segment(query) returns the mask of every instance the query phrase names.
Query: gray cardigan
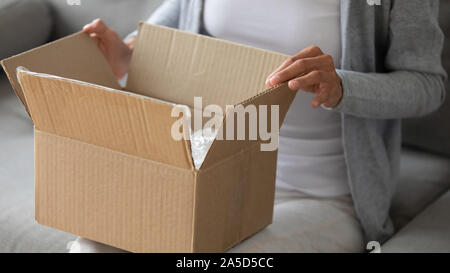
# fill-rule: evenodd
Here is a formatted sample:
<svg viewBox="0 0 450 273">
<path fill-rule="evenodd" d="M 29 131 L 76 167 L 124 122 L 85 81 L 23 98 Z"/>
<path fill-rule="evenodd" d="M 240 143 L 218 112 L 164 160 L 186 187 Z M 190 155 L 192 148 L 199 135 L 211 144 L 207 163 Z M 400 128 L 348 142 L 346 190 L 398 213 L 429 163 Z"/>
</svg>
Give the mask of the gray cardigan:
<svg viewBox="0 0 450 273">
<path fill-rule="evenodd" d="M 443 35 L 439 27 L 437 19 L 439 0 L 383 0 L 381 5 L 369 5 L 367 1 L 359 0 L 341 0 L 341 19 L 342 49 L 341 70 L 337 71 L 342 80 L 344 95 L 339 105 L 331 110 L 340 112 L 342 117 L 343 143 L 351 192 L 355 205 L 356 212 L 364 230 L 366 240 L 384 241 L 395 231 L 389 216 L 391 201 L 396 188 L 396 182 L 399 170 L 401 146 L 401 119 L 424 115 L 435 110 L 443 103 L 445 91 L 444 83 L 446 74 L 441 65 L 441 54 L 443 46 Z M 153 14 L 148 20 L 149 23 L 163 25 L 191 32 L 205 34 L 202 20 L 203 0 L 167 0 Z"/>
</svg>

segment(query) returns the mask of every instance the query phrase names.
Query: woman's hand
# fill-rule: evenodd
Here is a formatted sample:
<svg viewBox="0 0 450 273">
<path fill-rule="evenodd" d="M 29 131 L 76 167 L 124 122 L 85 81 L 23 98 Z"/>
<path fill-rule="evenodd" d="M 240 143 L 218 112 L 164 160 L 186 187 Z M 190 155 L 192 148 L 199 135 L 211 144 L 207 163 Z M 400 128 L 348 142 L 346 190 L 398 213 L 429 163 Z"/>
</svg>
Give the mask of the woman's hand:
<svg viewBox="0 0 450 273">
<path fill-rule="evenodd" d="M 134 37 L 124 42 L 115 31 L 111 29 L 100 19 L 97 19 L 83 27 L 83 32 L 88 34 L 97 41 L 99 49 L 101 50 L 111 67 L 113 72 L 118 80 L 121 78 L 128 72 L 131 59 L 132 52 L 134 47 L 135 38 Z"/>
<path fill-rule="evenodd" d="M 323 104 L 323 106 L 332 108 L 337 106 L 342 98 L 343 92 L 340 77 L 337 75 L 332 57 L 330 55 L 324 54 L 320 48 L 316 46 L 312 46 L 301 51 L 287 60 L 266 79 L 266 84 L 270 87 L 289 80 L 288 85 L 290 89 L 296 91 L 300 89 L 309 92 L 316 94 L 312 102 L 312 106 L 316 108 Z"/>
</svg>

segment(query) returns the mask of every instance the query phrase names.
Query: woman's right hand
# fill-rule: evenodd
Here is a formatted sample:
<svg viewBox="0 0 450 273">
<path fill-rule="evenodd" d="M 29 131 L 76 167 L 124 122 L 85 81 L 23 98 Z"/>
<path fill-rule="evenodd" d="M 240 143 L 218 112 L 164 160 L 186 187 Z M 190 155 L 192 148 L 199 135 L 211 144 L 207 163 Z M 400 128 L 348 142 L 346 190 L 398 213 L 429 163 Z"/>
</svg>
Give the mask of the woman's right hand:
<svg viewBox="0 0 450 273">
<path fill-rule="evenodd" d="M 113 72 L 117 79 L 120 79 L 128 72 L 130 64 L 132 52 L 134 47 L 135 37 L 133 37 L 124 42 L 115 31 L 111 29 L 100 19 L 96 19 L 84 27 L 82 31 L 88 34 L 97 41 L 99 49 L 101 50 L 111 67 Z"/>
</svg>

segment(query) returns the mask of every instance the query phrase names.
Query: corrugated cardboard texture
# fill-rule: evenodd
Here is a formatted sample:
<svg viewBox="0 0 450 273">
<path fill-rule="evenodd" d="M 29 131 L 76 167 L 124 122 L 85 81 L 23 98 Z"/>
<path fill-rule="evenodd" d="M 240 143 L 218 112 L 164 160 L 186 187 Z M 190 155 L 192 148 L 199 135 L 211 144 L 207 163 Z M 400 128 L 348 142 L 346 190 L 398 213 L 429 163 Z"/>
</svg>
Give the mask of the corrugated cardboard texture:
<svg viewBox="0 0 450 273">
<path fill-rule="evenodd" d="M 225 105 L 249 104 L 260 105 L 280 105 L 280 126 L 296 93 L 288 89 L 287 84 L 280 85 L 268 91 L 265 82 L 266 77 L 288 57 L 286 55 L 237 44 L 200 35 L 193 34 L 165 27 L 145 24 L 140 24 L 140 31 L 133 56 L 127 85 L 127 89 L 140 94 L 186 105 L 193 107 L 194 96 L 202 96 L 203 105 L 218 104 L 225 110 Z M 202 168 L 206 168 L 237 152 L 247 145 L 249 141 L 215 141 L 209 151 Z"/>
<path fill-rule="evenodd" d="M 14 90 L 19 98 L 27 109 L 27 104 L 24 98 L 23 93 L 16 77 L 16 68 L 22 66 L 32 71 L 54 75 L 88 82 L 113 88 L 120 89 L 120 87 L 103 55 L 99 50 L 94 40 L 84 33 L 77 33 L 67 37 L 26 52 L 4 60 L 1 63 L 5 70 Z"/>
<path fill-rule="evenodd" d="M 207 170 L 198 173 L 195 207 L 194 252 L 219 252 L 228 249 L 268 225 L 272 222 L 277 152 L 261 152 L 258 145 L 254 144 Z"/>
<path fill-rule="evenodd" d="M 258 117 L 267 119 L 268 127 L 270 130 L 271 118 L 270 105 L 279 105 L 279 126 L 281 127 L 288 110 L 294 98 L 296 93 L 288 88 L 288 84 L 284 83 L 245 101 L 241 104 L 245 107 L 249 105 L 255 105 L 258 113 Z M 215 140 L 210 148 L 201 168 L 205 169 L 238 152 L 253 143 L 262 143 L 258 135 L 258 140 L 252 141 L 248 140 L 244 141 L 220 140 Z M 236 117 L 232 115 L 227 115 L 224 119 L 223 131 L 226 132 L 226 126 L 230 119 L 234 119 L 234 132 L 237 133 L 237 124 Z M 267 117 L 261 117 L 260 115 L 258 105 L 268 105 Z M 249 131 L 248 118 L 247 116 L 246 126 L 247 136 Z"/>
<path fill-rule="evenodd" d="M 93 41 L 83 34 L 78 34 L 8 60 L 3 63 L 19 96 L 27 105 L 35 126 L 35 149 L 36 219 L 40 223 L 133 252 L 201 252 L 224 251 L 272 222 L 277 152 L 260 152 L 260 141 L 215 141 L 201 170 L 193 170 L 189 141 L 174 141 L 171 135 L 171 127 L 178 118 L 171 117 L 172 104 L 118 90 L 118 86 L 106 62 Z M 265 77 L 285 59 L 284 55 L 151 25 L 142 25 L 132 62 L 128 89 L 140 94 L 193 107 L 193 96 L 203 96 L 203 104 L 236 105 L 280 105 L 280 125 L 295 95 L 285 83 L 267 91 L 264 83 Z M 20 70 L 17 75 L 23 91 L 17 89 L 18 82 L 14 75 L 18 65 L 34 71 L 65 77 L 61 78 Z M 106 86 L 110 88 L 85 83 L 64 78 L 70 78 Z"/>
<path fill-rule="evenodd" d="M 54 78 L 39 74 L 18 71 L 18 77 L 23 89 L 35 127 L 40 130 L 61 136 L 68 137 L 85 142 L 168 164 L 186 169 L 192 169 L 192 157 L 187 141 L 175 141 L 171 136 L 171 126 L 178 118 L 171 117 L 172 105 L 143 97 L 97 86 L 85 84 L 61 78 Z"/>
<path fill-rule="evenodd" d="M 35 217 L 39 223 L 130 251 L 139 252 L 192 252 L 192 246 L 194 195 L 194 172 L 177 168 L 85 143 L 35 130 Z"/>
<path fill-rule="evenodd" d="M 127 89 L 145 95 L 193 107 L 194 96 L 203 96 L 203 104 L 218 104 L 224 108 L 225 104 L 234 105 L 246 100 L 267 89 L 265 82 L 266 77 L 288 57 L 285 55 L 219 40 L 205 36 L 197 35 L 155 25 L 141 24 L 138 38 L 133 56 L 127 85 Z"/>
<path fill-rule="evenodd" d="M 277 151 L 267 152 L 260 152 L 259 145 L 255 145 L 247 154 L 248 159 L 247 172 L 248 183 L 247 184 L 245 199 L 243 201 L 243 208 L 241 222 L 241 240 L 245 239 L 272 223 L 274 199 L 276 175 L 277 155 Z"/>
</svg>

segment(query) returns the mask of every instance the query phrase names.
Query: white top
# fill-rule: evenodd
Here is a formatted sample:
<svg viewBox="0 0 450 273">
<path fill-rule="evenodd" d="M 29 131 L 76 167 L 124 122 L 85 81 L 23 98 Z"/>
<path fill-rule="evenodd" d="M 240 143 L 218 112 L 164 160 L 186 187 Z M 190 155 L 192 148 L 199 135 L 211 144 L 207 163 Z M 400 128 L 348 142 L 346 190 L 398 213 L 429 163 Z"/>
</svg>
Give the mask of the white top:
<svg viewBox="0 0 450 273">
<path fill-rule="evenodd" d="M 332 56 L 336 65 L 340 64 L 341 52 L 340 19 L 340 1 L 332 0 L 206 0 L 204 12 L 205 29 L 214 37 L 292 55 L 309 46 L 316 45 Z M 291 189 L 318 196 L 335 196 L 349 193 L 345 161 L 342 143 L 340 114 L 322 108 L 314 109 L 311 105 L 313 94 L 299 91 L 294 99 L 280 132 L 280 136 L 277 171 L 277 187 Z"/>
</svg>

